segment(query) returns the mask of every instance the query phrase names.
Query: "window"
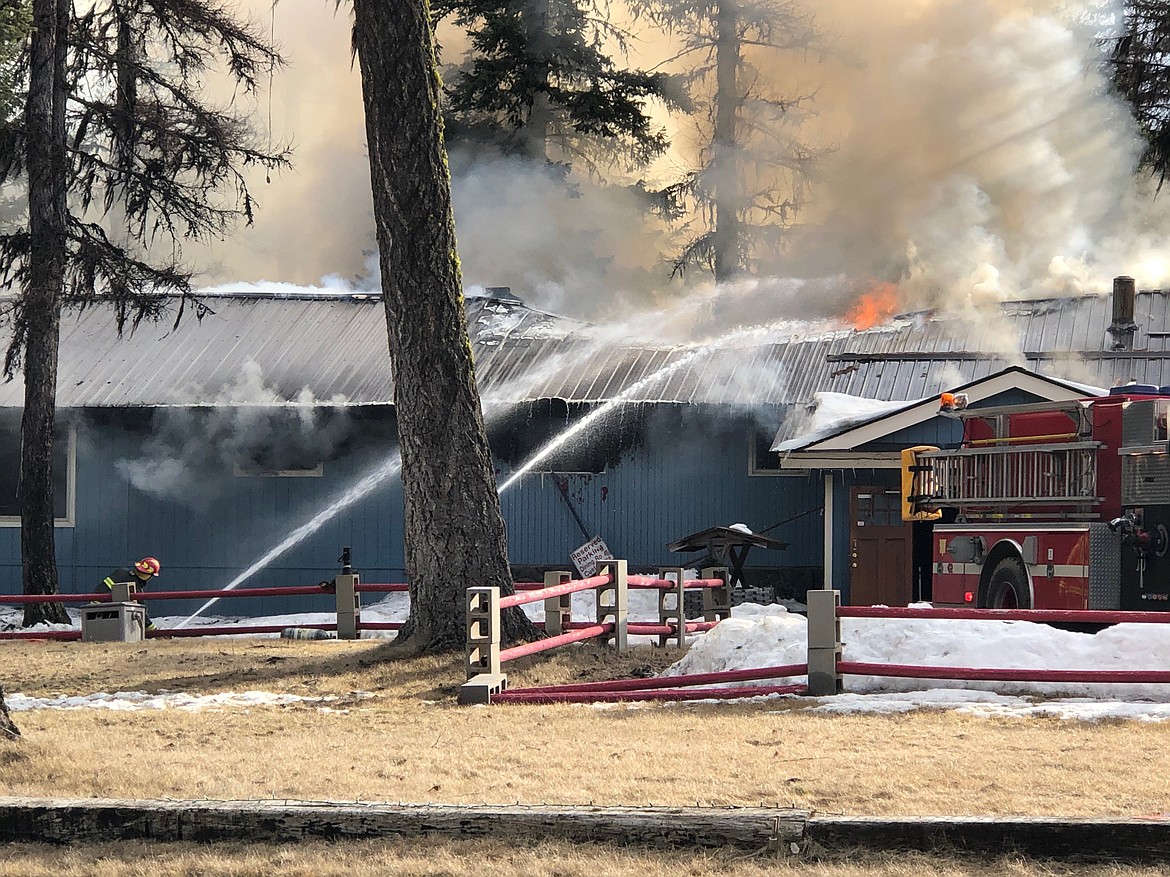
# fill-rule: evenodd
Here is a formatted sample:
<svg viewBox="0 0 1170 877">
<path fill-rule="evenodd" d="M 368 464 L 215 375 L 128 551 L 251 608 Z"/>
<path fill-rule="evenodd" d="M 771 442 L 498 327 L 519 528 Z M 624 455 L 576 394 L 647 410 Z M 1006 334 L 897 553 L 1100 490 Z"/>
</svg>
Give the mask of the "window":
<svg viewBox="0 0 1170 877">
<path fill-rule="evenodd" d="M 272 448 L 255 449 L 243 459 L 238 460 L 234 466 L 234 476 L 284 477 L 321 477 L 323 473 L 323 463 L 313 454 L 307 453 L 304 449 L 284 447 L 280 449 Z"/>
<path fill-rule="evenodd" d="M 323 465 L 320 461 L 314 465 L 292 466 L 285 468 L 268 468 L 261 464 L 251 461 L 244 463 L 235 463 L 233 474 L 238 477 L 256 476 L 263 477 L 321 477 L 323 473 Z"/>
<path fill-rule="evenodd" d="M 781 455 L 770 450 L 774 435 L 758 430 L 754 430 L 748 434 L 747 440 L 748 446 L 748 476 L 800 477 L 808 474 L 802 470 L 781 468 Z"/>
<path fill-rule="evenodd" d="M 20 414 L 12 412 L 6 412 L 0 416 L 0 527 L 19 527 L 21 509 L 19 492 L 21 448 Z M 75 518 L 76 461 L 76 432 L 73 426 L 59 423 L 55 431 L 53 465 L 55 523 L 59 526 L 73 526 Z"/>
<path fill-rule="evenodd" d="M 857 522 L 859 526 L 896 527 L 904 526 L 901 514 L 901 494 L 899 490 L 884 490 L 874 487 L 870 492 L 856 493 L 857 509 Z"/>
<path fill-rule="evenodd" d="M 595 429 L 586 431 L 560 446 L 552 448 L 551 443 L 563 436 L 580 420 L 588 416 L 593 409 L 584 405 L 570 406 L 562 400 L 552 399 L 516 406 L 492 424 L 490 438 L 492 455 L 495 461 L 514 469 L 526 464 L 537 454 L 541 455 L 536 465 L 530 470 L 534 473 L 587 475 L 603 473 L 606 469 L 618 465 L 630 442 L 638 439 L 641 418 L 619 412 L 609 421 Z"/>
<path fill-rule="evenodd" d="M 274 477 L 321 477 L 323 473 L 323 461 L 337 441 L 336 435 L 338 426 L 344 427 L 345 421 L 322 414 L 305 421 L 297 412 L 278 410 L 249 415 L 247 419 L 233 422 L 234 427 L 246 429 L 246 437 L 236 447 L 233 470 L 235 476 Z"/>
</svg>

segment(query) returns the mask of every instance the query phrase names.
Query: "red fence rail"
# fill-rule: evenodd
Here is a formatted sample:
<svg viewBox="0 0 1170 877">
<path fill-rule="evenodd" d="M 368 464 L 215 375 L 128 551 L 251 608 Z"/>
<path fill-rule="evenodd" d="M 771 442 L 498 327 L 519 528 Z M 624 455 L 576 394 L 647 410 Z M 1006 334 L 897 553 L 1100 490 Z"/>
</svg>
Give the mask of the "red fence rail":
<svg viewBox="0 0 1170 877">
<path fill-rule="evenodd" d="M 356 636 L 361 630 L 372 631 L 399 630 L 402 622 L 374 622 L 361 620 L 355 595 L 361 593 L 381 593 L 410 592 L 407 583 L 361 583 L 356 576 L 346 575 L 317 585 L 222 589 L 141 590 L 134 593 L 133 602 L 188 600 L 213 600 L 289 596 L 319 597 L 327 594 L 337 601 L 338 623 L 297 624 L 299 628 L 323 630 L 339 633 L 351 629 Z M 147 631 L 147 638 L 167 638 L 236 635 L 253 635 L 279 633 L 287 629 L 289 625 L 244 624 L 204 625 L 187 628 L 171 628 Z M 111 602 L 112 594 L 108 590 L 80 594 L 29 595 L 0 595 L 0 605 L 20 606 L 27 604 L 91 604 Z M 82 639 L 82 630 L 45 630 L 0 631 L 0 640 L 47 640 L 68 641 Z M 352 608 L 350 624 L 342 626 L 343 608 L 347 601 Z M 339 584 L 344 591 L 347 586 L 353 594 L 337 593 Z"/>
<path fill-rule="evenodd" d="M 502 671 L 502 662 L 591 639 L 613 644 L 618 651 L 626 650 L 628 634 L 657 636 L 662 645 L 675 638 L 681 647 L 687 635 L 709 630 L 730 614 L 729 576 L 727 568 L 704 569 L 702 578 L 687 579 L 683 568 L 662 568 L 657 575 L 628 575 L 626 560 L 603 561 L 598 574 L 574 580 L 566 571 L 550 571 L 541 587 L 516 587 L 516 594 L 502 595 L 494 588 L 468 589 L 467 618 L 467 681 L 460 691 L 460 703 L 487 703 L 507 688 L 507 677 Z M 544 601 L 546 639 L 501 649 L 501 613 L 512 608 Z M 629 621 L 629 589 L 658 591 L 658 621 Z M 573 621 L 571 595 L 588 591 L 596 591 L 596 617 L 590 622 Z M 688 621 L 685 616 L 684 597 L 688 588 L 704 592 L 704 620 Z M 562 692 L 580 700 L 583 692 Z M 554 693 L 543 690 L 538 697 L 547 698 Z"/>
<path fill-rule="evenodd" d="M 1170 670 L 1136 668 L 1119 670 L 1016 668 L 982 668 L 853 662 L 844 660 L 840 628 L 840 618 L 915 619 L 949 619 L 1098 624 L 1170 624 L 1170 612 L 1150 612 L 1078 610 L 1020 610 L 953 608 L 869 607 L 841 606 L 839 591 L 809 591 L 808 615 L 809 692 L 817 696 L 831 695 L 843 690 L 842 676 L 851 675 L 898 678 L 923 678 L 944 681 L 995 681 L 1000 682 L 1153 684 L 1170 683 Z"/>
<path fill-rule="evenodd" d="M 139 601 L 194 599 L 219 599 L 284 596 L 315 596 L 332 593 L 331 589 L 318 585 L 306 586 L 283 586 L 260 588 L 239 588 L 226 591 L 222 589 L 158 590 L 139 590 L 134 598 Z M 20 605 L 27 604 L 108 602 L 111 598 L 109 591 L 78 594 L 66 593 L 50 595 L 0 595 L 0 605 Z M 354 591 L 375 593 L 408 592 L 409 586 L 404 583 L 372 583 L 357 585 Z"/>
<path fill-rule="evenodd" d="M 746 697 L 761 694 L 795 694 L 830 695 L 842 690 L 842 676 L 861 676 L 927 679 L 945 681 L 982 681 L 1028 683 L 1170 684 L 1170 669 L 1108 670 L 940 666 L 848 661 L 843 659 L 840 618 L 1019 621 L 1033 623 L 1170 624 L 1170 612 L 1035 610 L 987 610 L 960 608 L 841 607 L 838 591 L 810 591 L 808 597 L 808 663 L 795 665 L 651 679 L 628 679 L 515 689 L 500 688 L 489 695 L 492 701 L 516 703 L 595 702 L 671 699 L 709 699 Z M 738 682 L 806 675 L 809 683 L 791 682 L 769 686 L 739 686 L 732 688 L 698 688 L 707 684 L 726 685 Z M 656 626 L 629 624 L 629 632 L 650 632 Z"/>
<path fill-rule="evenodd" d="M 1170 670 L 1091 670 L 1069 669 L 1003 668 L 977 668 L 892 664 L 840 661 L 837 665 L 839 673 L 853 675 L 950 680 L 1021 682 L 1134 683 L 1170 683 Z"/>
<path fill-rule="evenodd" d="M 838 606 L 837 617 L 876 618 L 995 620 L 999 621 L 1012 620 L 1047 623 L 1075 623 L 1100 624 L 1137 623 L 1170 623 L 1170 612 L 1099 610 L 1007 609 L 930 608 L 862 606 Z"/>
</svg>

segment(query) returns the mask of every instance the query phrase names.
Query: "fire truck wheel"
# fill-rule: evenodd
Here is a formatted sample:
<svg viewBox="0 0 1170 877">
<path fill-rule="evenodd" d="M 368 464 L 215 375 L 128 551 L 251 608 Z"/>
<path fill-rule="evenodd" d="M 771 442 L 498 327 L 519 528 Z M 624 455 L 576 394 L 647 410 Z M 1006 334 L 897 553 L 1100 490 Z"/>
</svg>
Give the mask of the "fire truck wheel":
<svg viewBox="0 0 1170 877">
<path fill-rule="evenodd" d="M 999 609 L 1031 609 L 1031 599 L 1026 568 L 1018 558 L 1008 557 L 999 561 L 993 571 L 988 584 L 986 608 Z"/>
</svg>

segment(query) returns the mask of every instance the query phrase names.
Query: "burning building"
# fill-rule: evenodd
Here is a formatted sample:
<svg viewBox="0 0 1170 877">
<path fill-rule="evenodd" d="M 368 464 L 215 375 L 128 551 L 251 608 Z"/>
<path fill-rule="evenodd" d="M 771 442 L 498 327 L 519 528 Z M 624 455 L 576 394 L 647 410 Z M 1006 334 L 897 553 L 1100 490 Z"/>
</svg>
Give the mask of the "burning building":
<svg viewBox="0 0 1170 877">
<path fill-rule="evenodd" d="M 910 444 L 947 442 L 934 399 L 940 391 L 961 390 L 976 404 L 1071 398 L 1124 382 L 1170 386 L 1166 292 L 1135 292 L 1123 282 L 1114 295 L 1004 303 L 980 323 L 922 313 L 890 317 L 884 300 L 868 328 L 796 325 L 734 330 L 702 344 L 654 344 L 534 310 L 502 289 L 467 299 L 467 316 L 508 529 L 510 557 L 521 580 L 545 569 L 571 568 L 569 554 L 598 535 L 634 568 L 701 564 L 703 557 L 671 553 L 667 546 L 688 534 L 735 522 L 789 544 L 785 551 L 756 551 L 746 560 L 747 584 L 776 596 L 802 597 L 804 589 L 830 583 L 854 602 L 896 602 L 912 598 L 913 534 L 882 503 L 898 487 L 897 451 Z M 88 592 L 104 571 L 144 552 L 163 558 L 169 588 L 220 588 L 357 485 L 367 485 L 251 577 L 254 587 L 311 583 L 332 575 L 339 546 L 349 545 L 366 581 L 403 581 L 402 495 L 388 461 L 396 452 L 396 431 L 384 316 L 378 295 L 218 295 L 203 321 L 143 325 L 119 339 L 110 315 L 97 306 L 63 320 L 58 392 L 57 539 L 62 591 Z M 10 478 L 0 484 L 0 588 L 20 591 L 19 486 Z M 21 381 L 0 385 L 0 471 L 18 472 Z M 854 565 L 852 539 L 862 525 L 897 548 L 879 553 L 891 569 L 866 570 Z M 294 597 L 248 601 L 248 612 L 301 610 Z M 559 445 L 552 441 L 589 417 L 590 424 Z"/>
</svg>

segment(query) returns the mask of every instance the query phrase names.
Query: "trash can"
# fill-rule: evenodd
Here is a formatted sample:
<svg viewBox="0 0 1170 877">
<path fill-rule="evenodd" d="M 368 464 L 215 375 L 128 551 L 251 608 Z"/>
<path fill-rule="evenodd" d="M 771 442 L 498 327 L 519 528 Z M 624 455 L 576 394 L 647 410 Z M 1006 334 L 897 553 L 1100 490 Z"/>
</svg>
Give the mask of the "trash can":
<svg viewBox="0 0 1170 877">
<path fill-rule="evenodd" d="M 81 629 L 83 642 L 141 642 L 145 637 L 145 607 L 140 604 L 131 602 L 97 603 L 83 606 L 81 610 Z"/>
</svg>

